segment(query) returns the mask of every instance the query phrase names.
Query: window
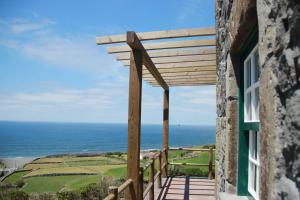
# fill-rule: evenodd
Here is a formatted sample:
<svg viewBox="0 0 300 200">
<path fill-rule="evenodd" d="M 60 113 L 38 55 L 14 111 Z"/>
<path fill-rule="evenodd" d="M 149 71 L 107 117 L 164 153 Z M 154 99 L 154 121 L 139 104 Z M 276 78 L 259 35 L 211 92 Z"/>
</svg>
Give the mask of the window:
<svg viewBox="0 0 300 200">
<path fill-rule="evenodd" d="M 248 190 L 251 195 L 256 199 L 259 199 L 258 193 L 259 189 L 259 135 L 257 131 L 254 131 L 250 130 L 249 133 L 249 156 L 248 175 Z"/>
<path fill-rule="evenodd" d="M 244 62 L 244 96 L 245 102 L 244 104 L 245 122 L 258 122 L 259 120 L 259 80 L 259 76 L 260 72 L 259 67 L 259 60 L 257 47 L 255 47 L 247 58 Z"/>
<path fill-rule="evenodd" d="M 260 167 L 259 160 L 259 131 L 251 126 L 252 125 L 259 122 L 259 78 L 260 74 L 259 61 L 258 50 L 256 46 L 250 53 L 247 57 L 244 62 L 244 123 L 250 125 L 247 131 L 249 135 L 249 144 L 248 167 L 248 190 L 251 195 L 257 200 L 259 199 L 259 165 Z"/>
</svg>

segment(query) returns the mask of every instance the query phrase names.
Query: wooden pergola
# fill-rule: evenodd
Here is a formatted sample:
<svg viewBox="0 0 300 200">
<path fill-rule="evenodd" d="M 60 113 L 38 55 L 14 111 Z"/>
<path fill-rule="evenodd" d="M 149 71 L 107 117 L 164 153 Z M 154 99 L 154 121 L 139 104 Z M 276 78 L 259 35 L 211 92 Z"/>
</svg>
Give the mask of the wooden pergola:
<svg viewBox="0 0 300 200">
<path fill-rule="evenodd" d="M 136 33 L 131 31 L 121 35 L 103 36 L 95 38 L 98 45 L 118 43 L 127 43 L 127 45 L 115 46 L 111 46 L 107 48 L 108 53 L 114 54 L 117 60 L 122 62 L 126 66 L 130 66 L 128 128 L 128 140 L 127 171 L 128 185 L 133 185 L 130 190 L 137 195 L 127 194 L 125 199 L 143 199 L 143 189 L 140 177 L 140 140 L 141 118 L 141 110 L 142 80 L 144 80 L 153 86 L 159 86 L 164 89 L 163 112 L 163 151 L 162 175 L 167 176 L 169 142 L 169 87 L 181 86 L 214 85 L 216 82 L 216 45 L 214 28 L 196 28 L 192 29 L 171 30 L 161 31 Z M 163 39 L 172 39 L 172 41 L 166 41 L 150 43 L 142 43 L 142 41 L 151 40 L 160 40 Z M 149 199 L 153 199 L 153 191 L 150 195 Z M 187 40 L 187 38 L 193 37 L 193 40 Z M 184 38 L 179 41 L 178 38 Z"/>
</svg>

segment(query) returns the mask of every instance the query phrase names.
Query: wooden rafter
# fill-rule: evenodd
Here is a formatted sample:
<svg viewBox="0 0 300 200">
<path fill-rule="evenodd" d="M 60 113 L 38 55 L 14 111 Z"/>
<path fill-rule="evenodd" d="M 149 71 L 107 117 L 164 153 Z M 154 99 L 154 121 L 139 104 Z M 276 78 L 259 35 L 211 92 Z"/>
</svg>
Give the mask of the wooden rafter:
<svg viewBox="0 0 300 200">
<path fill-rule="evenodd" d="M 215 70 L 213 71 L 208 71 L 192 72 L 179 72 L 161 73 L 161 74 L 164 79 L 168 77 L 172 77 L 185 76 L 194 76 L 211 75 L 215 75 L 216 77 L 216 72 Z M 152 77 L 152 75 L 148 72 L 144 70 L 143 74 L 143 78 Z"/>
<path fill-rule="evenodd" d="M 191 62 L 175 63 L 170 63 L 156 64 L 154 63 L 156 67 L 156 68 L 160 69 L 167 68 L 174 68 L 189 67 L 193 67 L 210 66 L 214 66 L 216 65 L 216 61 L 214 60 L 210 61 L 201 61 Z M 123 61 L 121 62 L 125 65 L 123 66 L 130 66 L 126 64 L 128 64 L 128 62 L 127 62 Z"/>
<path fill-rule="evenodd" d="M 137 33 L 137 36 L 140 41 L 147 40 L 161 39 L 176 38 L 186 37 L 205 36 L 210 36 L 215 35 L 215 28 L 196 28 L 192 29 L 188 29 L 170 30 L 161 31 L 149 32 Z M 96 37 L 96 44 L 108 44 L 126 42 L 127 38 L 126 34 L 120 34 L 122 35 L 104 36 Z"/>
<path fill-rule="evenodd" d="M 207 77 L 199 76 L 194 77 L 190 76 L 183 76 L 179 77 L 167 77 L 163 79 L 167 82 L 170 81 L 181 80 L 179 81 L 190 80 L 200 81 L 205 80 L 216 80 L 217 77 L 215 76 L 211 76 Z M 143 78 L 144 81 L 152 82 L 156 80 L 153 78 Z"/>
<path fill-rule="evenodd" d="M 142 62 L 143 64 L 161 86 L 163 88 L 166 90 L 170 89 L 164 80 L 161 76 L 159 72 L 156 68 L 154 64 L 149 56 L 147 52 L 139 40 L 135 33 L 136 32 L 127 32 L 127 43 L 131 48 L 133 50 L 137 50 L 141 51 L 142 57 L 143 57 Z"/>
<path fill-rule="evenodd" d="M 216 54 L 216 49 L 214 48 L 192 48 L 194 49 L 182 50 L 167 50 L 153 51 L 149 51 L 148 54 L 151 58 L 170 57 L 185 56 L 201 55 L 205 55 Z M 121 53 L 115 53 L 114 55 L 116 56 L 117 60 L 128 60 L 130 57 L 130 53 L 128 52 L 123 52 Z"/>
<path fill-rule="evenodd" d="M 154 50 L 169 49 L 186 48 L 195 47 L 214 46 L 216 45 L 216 43 L 215 39 L 205 39 L 203 40 L 188 40 L 169 42 L 149 43 L 143 44 L 144 48 L 147 50 Z M 116 46 L 108 47 L 107 49 L 108 53 L 115 53 L 124 52 L 128 52 L 132 49 L 126 45 L 123 46 Z"/>
<path fill-rule="evenodd" d="M 186 56 L 170 57 L 152 58 L 151 58 L 154 64 L 159 64 L 176 63 L 192 62 L 207 61 L 216 61 L 216 55 L 214 54 L 210 54 L 208 55 L 204 55 Z M 124 65 L 128 65 L 129 63 L 129 59 L 127 60 L 120 60 Z"/>
<path fill-rule="evenodd" d="M 216 80 L 216 42 L 214 38 L 210 37 L 188 40 L 178 40 L 158 42 L 148 43 L 143 43 L 140 41 L 150 40 L 154 40 L 174 38 L 210 36 L 214 36 L 215 32 L 214 28 L 209 28 L 205 29 L 187 29 L 163 31 L 137 33 L 133 32 L 128 32 L 127 35 L 117 35 L 98 37 L 96 38 L 97 44 L 109 44 L 126 42 L 128 45 L 114 46 L 107 47 L 108 52 L 114 54 L 118 60 L 126 66 L 130 66 L 130 51 L 140 50 L 142 57 L 142 78 L 152 85 L 158 84 L 167 91 L 169 86 L 209 84 L 215 84 Z"/>
<path fill-rule="evenodd" d="M 201 83 L 172 83 L 170 84 L 169 82 L 169 87 L 184 86 L 197 86 L 210 85 L 214 85 L 217 83 L 215 82 L 203 82 Z M 158 84 L 150 84 L 151 86 L 156 87 L 160 87 L 160 85 Z"/>
</svg>

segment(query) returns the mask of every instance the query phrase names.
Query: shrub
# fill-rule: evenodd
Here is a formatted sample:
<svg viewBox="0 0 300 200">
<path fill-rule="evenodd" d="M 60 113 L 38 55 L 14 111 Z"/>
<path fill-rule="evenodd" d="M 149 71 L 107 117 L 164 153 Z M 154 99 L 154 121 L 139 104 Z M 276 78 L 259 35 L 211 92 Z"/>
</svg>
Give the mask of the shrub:
<svg viewBox="0 0 300 200">
<path fill-rule="evenodd" d="M 79 200 L 80 198 L 80 193 L 77 191 L 61 191 L 63 192 L 58 192 L 57 195 L 57 199 L 60 200 Z"/>
<path fill-rule="evenodd" d="M 29 200 L 29 196 L 26 192 L 17 190 L 10 190 L 8 193 L 8 198 L 6 199 L 13 200 Z"/>
<path fill-rule="evenodd" d="M 25 184 L 24 180 L 23 179 L 19 179 L 21 180 L 18 180 L 15 184 L 17 188 L 22 188 Z"/>
<path fill-rule="evenodd" d="M 29 198 L 31 200 L 55 200 L 57 199 L 55 194 L 47 193 L 33 193 L 35 194 L 31 194 Z"/>
</svg>

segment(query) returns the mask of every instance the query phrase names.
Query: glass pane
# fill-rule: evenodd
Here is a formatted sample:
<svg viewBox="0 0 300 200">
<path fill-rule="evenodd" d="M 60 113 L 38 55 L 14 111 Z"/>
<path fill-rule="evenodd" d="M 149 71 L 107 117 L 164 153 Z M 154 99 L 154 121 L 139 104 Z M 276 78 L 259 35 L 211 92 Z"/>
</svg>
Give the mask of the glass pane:
<svg viewBox="0 0 300 200">
<path fill-rule="evenodd" d="M 246 82 L 246 88 L 248 88 L 251 84 L 251 59 L 249 59 L 246 63 L 246 67 L 245 72 L 246 72 L 245 76 Z"/>
<path fill-rule="evenodd" d="M 253 165 L 254 169 L 254 173 L 253 176 L 254 174 L 253 179 L 254 179 L 253 182 L 253 187 L 254 191 L 257 191 L 257 182 L 256 182 L 258 177 L 257 176 L 257 166 Z"/>
<path fill-rule="evenodd" d="M 260 74 L 259 59 L 258 51 L 256 51 L 254 55 L 254 82 L 257 82 L 259 79 Z"/>
<path fill-rule="evenodd" d="M 252 117 L 251 110 L 251 92 L 248 92 L 246 95 L 246 117 L 247 121 L 251 121 Z"/>
<path fill-rule="evenodd" d="M 253 157 L 256 161 L 257 159 L 257 141 L 258 143 L 257 138 L 258 140 L 257 136 L 257 132 L 255 131 L 253 131 L 253 137 L 254 135 L 253 140 L 253 147 L 254 151 L 253 154 L 254 152 Z"/>
</svg>

